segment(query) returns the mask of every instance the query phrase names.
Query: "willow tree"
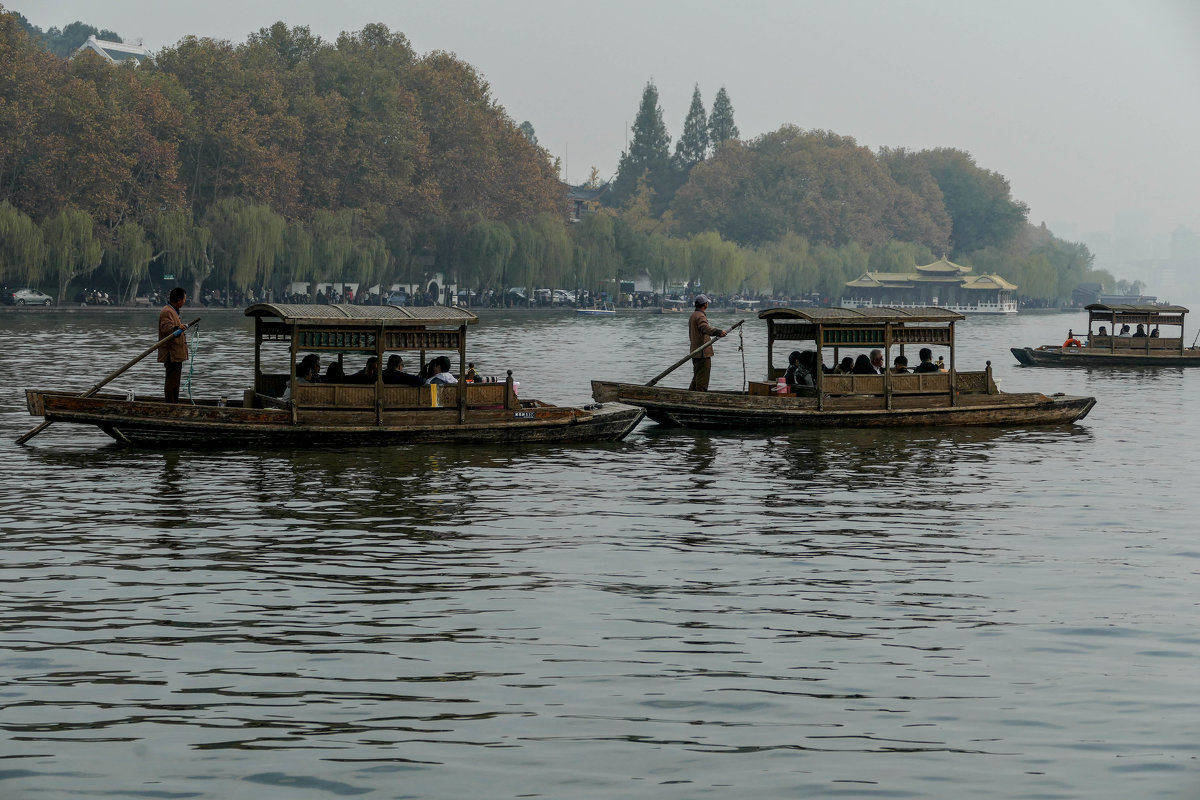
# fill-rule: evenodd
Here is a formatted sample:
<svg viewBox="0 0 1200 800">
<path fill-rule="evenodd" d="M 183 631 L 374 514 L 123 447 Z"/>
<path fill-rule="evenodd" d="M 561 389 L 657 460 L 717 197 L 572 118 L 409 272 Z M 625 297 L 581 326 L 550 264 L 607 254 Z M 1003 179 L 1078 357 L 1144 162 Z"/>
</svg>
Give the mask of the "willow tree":
<svg viewBox="0 0 1200 800">
<path fill-rule="evenodd" d="M 364 286 L 368 289 L 376 284 L 380 284 L 380 295 L 386 295 L 382 282 L 387 273 L 390 261 L 390 254 L 385 240 L 379 235 L 363 235 L 355 238 L 351 256 L 346 265 L 344 275 L 346 279 L 359 284 L 361 294 Z"/>
<path fill-rule="evenodd" d="M 206 218 L 212 231 L 216 273 L 227 294 L 233 286 L 243 290 L 254 285 L 269 285 L 278 253 L 283 249 L 286 220 L 263 205 L 246 203 L 238 198 L 226 198 L 211 206 Z"/>
<path fill-rule="evenodd" d="M 65 208 L 46 220 L 42 226 L 46 245 L 48 275 L 57 282 L 59 301 L 66 297 L 68 288 L 73 279 L 91 274 L 100 265 L 103 254 L 101 243 L 95 235 L 93 222 L 90 216 L 81 210 L 73 208 Z"/>
<path fill-rule="evenodd" d="M 810 251 L 809 242 L 805 238 L 789 232 L 778 241 L 766 244 L 759 251 L 769 264 L 771 286 L 775 293 L 787 296 L 792 296 L 817 290 L 818 272 L 817 265 Z"/>
<path fill-rule="evenodd" d="M 289 222 L 284 232 L 283 245 L 276 257 L 276 266 L 275 273 L 286 296 L 291 293 L 289 283 L 294 282 L 311 282 L 315 280 L 315 262 L 313 250 L 313 235 L 303 223 L 297 220 Z"/>
<path fill-rule="evenodd" d="M 151 239 L 156 250 L 151 261 L 157 260 L 161 263 L 164 275 L 178 275 L 178 281 L 192 280 L 192 297 L 198 297 L 202 286 L 214 269 L 211 231 L 208 227 L 196 224 L 189 210 L 173 210 L 155 217 L 151 223 Z"/>
<path fill-rule="evenodd" d="M 46 254 L 43 233 L 40 227 L 29 217 L 8 202 L 0 202 L 0 281 L 34 285 L 40 280 Z"/>
<path fill-rule="evenodd" d="M 527 296 L 532 300 L 537 276 L 537 268 L 543 258 L 545 243 L 542 239 L 540 233 L 529 224 L 522 221 L 513 221 L 508 226 L 514 242 L 513 251 L 506 268 L 506 276 L 513 285 L 524 287 L 528 292 Z"/>
<path fill-rule="evenodd" d="M 149 267 L 154 255 L 154 250 L 143 227 L 135 222 L 127 222 L 117 226 L 113 236 L 113 245 L 105 254 L 106 269 L 117 289 L 117 296 L 119 304 L 127 304 L 131 303 L 139 282 L 149 274 Z"/>
<path fill-rule="evenodd" d="M 699 234 L 691 239 L 690 244 L 692 272 L 691 277 L 693 284 L 697 284 L 710 291 L 725 293 L 735 291 L 741 287 L 745 277 L 745 260 L 742 252 L 735 243 L 724 241 L 719 234 L 712 231 Z"/>
<path fill-rule="evenodd" d="M 545 214 L 537 216 L 530 225 L 539 235 L 543 243 L 541 260 L 537 268 L 538 279 L 545 287 L 557 287 L 562 286 L 571 264 L 572 248 L 570 238 L 562 218 L 554 215 Z"/>
<path fill-rule="evenodd" d="M 651 255 L 649 260 L 648 271 L 655 289 L 665 294 L 670 280 L 686 280 L 691 273 L 690 249 L 687 241 L 662 234 L 653 234 L 649 241 Z"/>
<path fill-rule="evenodd" d="M 609 212 L 586 216 L 580 223 L 573 228 L 574 237 L 573 274 L 576 288 L 596 289 L 606 279 L 617 279 L 621 264 L 620 258 L 616 245 L 613 217 Z"/>
<path fill-rule="evenodd" d="M 327 282 L 342 283 L 345 279 L 346 266 L 354 258 L 353 213 L 347 210 L 339 211 L 320 210 L 314 214 L 310 226 L 312 236 L 313 250 L 312 278 L 314 283 Z"/>
</svg>

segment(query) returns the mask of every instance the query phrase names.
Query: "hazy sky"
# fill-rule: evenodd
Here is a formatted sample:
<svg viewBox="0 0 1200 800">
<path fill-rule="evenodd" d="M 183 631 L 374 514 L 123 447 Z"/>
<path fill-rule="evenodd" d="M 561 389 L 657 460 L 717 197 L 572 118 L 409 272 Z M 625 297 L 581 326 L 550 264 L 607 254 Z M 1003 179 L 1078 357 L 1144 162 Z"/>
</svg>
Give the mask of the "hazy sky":
<svg viewBox="0 0 1200 800">
<path fill-rule="evenodd" d="M 416 51 L 447 50 L 478 68 L 515 122 L 531 121 L 541 144 L 563 159 L 571 182 L 583 182 L 594 164 L 605 178 L 614 172 L 646 82 L 655 81 L 671 139 L 678 137 L 696 83 L 708 110 L 718 87 L 726 86 L 744 140 L 787 125 L 835 131 L 870 147 L 952 147 L 969 151 L 979 165 L 1007 176 L 1016 198 L 1030 205 L 1030 217 L 1069 239 L 1112 229 L 1117 214 L 1143 215 L 1151 233 L 1167 232 L 1181 223 L 1200 233 L 1200 3 L 1195 0 L 913 0 L 886 2 L 879 0 L 604 0 L 593 4 L 552 0 L 340 0 L 208 0 L 202 3 L 171 0 L 0 0 L 44 29 L 80 20 L 158 50 L 189 34 L 238 41 L 278 20 L 306 27 L 327 40 L 375 21 L 406 34 Z"/>
</svg>

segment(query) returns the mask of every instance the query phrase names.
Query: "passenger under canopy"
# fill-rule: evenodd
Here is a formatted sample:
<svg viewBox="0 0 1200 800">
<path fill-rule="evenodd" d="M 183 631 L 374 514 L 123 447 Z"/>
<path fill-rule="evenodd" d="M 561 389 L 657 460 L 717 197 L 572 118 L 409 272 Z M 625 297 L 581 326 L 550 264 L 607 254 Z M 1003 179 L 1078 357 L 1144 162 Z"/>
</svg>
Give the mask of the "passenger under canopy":
<svg viewBox="0 0 1200 800">
<path fill-rule="evenodd" d="M 382 375 L 387 353 L 394 352 L 419 353 L 417 367 L 424 365 L 428 351 L 452 351 L 458 354 L 457 373 L 464 376 L 467 368 L 466 343 L 467 326 L 478 322 L 478 316 L 464 309 L 451 306 L 429 306 L 417 307 L 259 303 L 248 308 L 244 314 L 255 319 L 254 392 L 260 396 L 279 397 L 287 385 L 297 387 L 292 397 L 294 413 L 309 409 L 337 407 L 362 407 L 372 410 L 378 419 L 393 394 L 398 400 L 408 387 L 385 386 Z M 345 354 L 361 354 L 364 360 L 375 355 L 380 366 L 374 384 L 330 385 L 297 383 L 296 366 L 302 354 L 313 353 L 340 361 Z M 289 365 L 287 374 L 264 370 L 264 342 L 288 344 Z M 466 417 L 467 391 L 455 391 L 460 420 Z"/>
<path fill-rule="evenodd" d="M 824 374 L 823 370 L 817 370 L 815 392 L 819 409 L 824 409 L 826 395 L 858 394 L 858 385 L 881 381 L 885 405 L 890 410 L 894 392 L 948 394 L 950 404 L 955 405 L 959 389 L 954 354 L 954 323 L 966 318 L 960 313 L 936 307 L 906 309 L 887 307 L 855 309 L 835 307 L 831 308 L 773 308 L 760 311 L 758 317 L 768 322 L 767 340 L 768 380 L 776 380 L 784 371 L 774 365 L 774 346 L 776 341 L 816 343 L 818 363 L 823 363 L 823 348 L 832 348 L 835 366 L 842 348 L 883 350 L 886 366 L 893 363 L 892 348 L 905 355 L 905 346 L 939 346 L 948 348 L 948 375 L 893 374 L 893 370 L 885 369 L 883 375 L 865 376 Z M 982 375 L 982 390 L 989 393 L 995 391 L 989 366 Z"/>
</svg>

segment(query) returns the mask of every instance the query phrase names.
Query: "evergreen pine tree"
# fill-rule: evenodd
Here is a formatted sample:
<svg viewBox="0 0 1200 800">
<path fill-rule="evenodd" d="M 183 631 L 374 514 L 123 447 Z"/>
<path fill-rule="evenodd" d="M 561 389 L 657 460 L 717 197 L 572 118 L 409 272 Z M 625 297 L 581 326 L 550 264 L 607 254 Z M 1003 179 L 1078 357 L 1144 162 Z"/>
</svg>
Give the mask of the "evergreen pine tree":
<svg viewBox="0 0 1200 800">
<path fill-rule="evenodd" d="M 708 153 L 709 137 L 708 123 L 698 84 L 694 89 L 690 107 L 686 118 L 681 136 L 676 144 L 675 159 L 679 168 L 686 171 L 706 158 Z"/>
<path fill-rule="evenodd" d="M 730 139 L 740 139 L 740 133 L 734 121 L 734 110 L 724 87 L 721 87 L 715 97 L 708 125 L 710 143 L 714 150 L 721 144 Z"/>
<path fill-rule="evenodd" d="M 610 196 L 613 205 L 621 205 L 635 192 L 639 179 L 647 172 L 649 184 L 657 195 L 656 211 L 661 214 L 661 207 L 666 207 L 662 197 L 668 193 L 674 182 L 673 170 L 670 155 L 670 139 L 665 125 L 656 87 L 652 81 L 646 85 L 632 131 L 632 140 L 628 150 L 622 154 Z"/>
</svg>

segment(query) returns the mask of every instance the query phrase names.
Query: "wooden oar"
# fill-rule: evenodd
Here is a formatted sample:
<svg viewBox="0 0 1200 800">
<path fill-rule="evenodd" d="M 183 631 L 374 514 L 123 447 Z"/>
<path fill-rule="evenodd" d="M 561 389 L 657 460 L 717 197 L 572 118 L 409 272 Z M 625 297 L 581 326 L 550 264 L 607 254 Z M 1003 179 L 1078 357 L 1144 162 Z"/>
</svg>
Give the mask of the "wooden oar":
<svg viewBox="0 0 1200 800">
<path fill-rule="evenodd" d="M 83 398 L 90 397 L 101 388 L 125 372 L 141 360 L 164 344 L 174 338 L 177 334 L 173 332 L 112 373 L 105 377 L 79 396 Z M 51 420 L 46 420 L 16 440 L 16 444 L 23 444 L 38 434 L 51 424 Z M 200 317 L 185 325 L 185 330 L 191 328 L 200 322 Z"/>
<path fill-rule="evenodd" d="M 712 339 L 694 350 L 686 356 L 649 381 L 645 386 L 653 386 L 663 378 L 707 348 L 713 345 L 718 339 Z M 725 331 L 726 335 L 734 330 L 743 324 L 745 320 L 740 320 Z"/>
</svg>

